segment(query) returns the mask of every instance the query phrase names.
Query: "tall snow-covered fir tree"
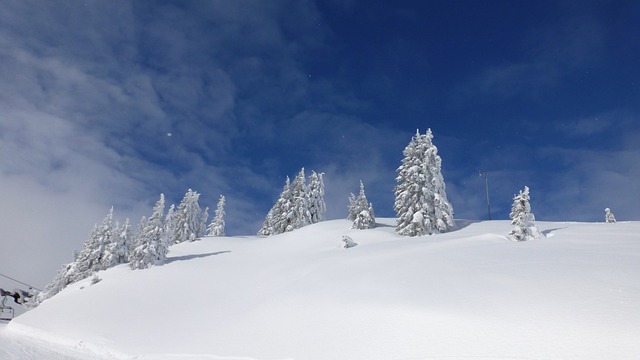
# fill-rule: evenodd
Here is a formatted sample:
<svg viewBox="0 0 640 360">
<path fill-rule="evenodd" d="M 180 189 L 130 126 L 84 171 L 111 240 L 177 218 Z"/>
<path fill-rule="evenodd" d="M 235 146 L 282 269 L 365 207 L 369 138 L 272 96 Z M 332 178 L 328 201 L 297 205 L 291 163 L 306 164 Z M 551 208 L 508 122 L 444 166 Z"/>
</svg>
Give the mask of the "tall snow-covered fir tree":
<svg viewBox="0 0 640 360">
<path fill-rule="evenodd" d="M 114 240 L 108 244 L 102 262 L 105 269 L 120 264 L 128 262 L 129 253 L 132 247 L 132 233 L 129 219 L 126 219 L 124 224 L 121 227 L 117 222 L 114 231 L 115 236 Z"/>
<path fill-rule="evenodd" d="M 523 190 L 520 190 L 519 194 L 514 196 L 511 213 L 509 215 L 512 220 L 511 224 L 516 226 L 509 232 L 509 236 L 510 236 L 517 241 L 525 241 L 543 237 L 535 225 L 535 216 L 531 211 L 529 189 L 526 185 Z"/>
<path fill-rule="evenodd" d="M 174 238 L 174 218 L 175 206 L 173 203 L 169 208 L 167 212 L 164 220 L 164 224 L 165 238 L 167 242 L 167 246 L 171 245 Z"/>
<path fill-rule="evenodd" d="M 372 204 L 367 201 L 363 182 L 360 180 L 360 191 L 358 197 L 355 197 L 352 193 L 349 198 L 349 213 L 347 219 L 353 222 L 352 229 L 369 229 L 375 227 L 375 217 Z"/>
<path fill-rule="evenodd" d="M 207 224 L 209 217 L 209 207 L 206 207 L 204 211 L 202 213 L 200 220 L 198 232 L 198 237 L 202 236 L 207 233 Z"/>
<path fill-rule="evenodd" d="M 437 152 L 437 147 L 432 143 L 433 135 L 429 128 L 424 136 L 417 131 L 403 152 L 404 157 L 401 165 L 397 170 L 394 210 L 397 215 L 397 223 L 396 230 L 398 234 L 406 236 L 417 236 L 448 231 L 455 226 L 453 218 L 453 209 L 446 196 L 446 187 L 441 171 L 441 159 Z"/>
<path fill-rule="evenodd" d="M 307 194 L 306 180 L 305 175 L 304 168 L 302 168 L 291 184 L 292 206 L 291 222 L 285 229 L 285 231 L 291 231 L 302 227 L 311 224 L 311 218 Z"/>
<path fill-rule="evenodd" d="M 221 195 L 218 202 L 217 207 L 214 214 L 214 217 L 209 225 L 207 229 L 208 231 L 208 235 L 213 236 L 225 236 L 225 219 L 224 221 L 225 212 L 224 208 L 225 204 L 225 196 Z"/>
<path fill-rule="evenodd" d="M 129 260 L 129 264 L 132 269 L 142 269 L 157 265 L 163 264 L 166 258 L 168 252 L 167 241 L 165 237 L 164 214 L 164 205 L 165 199 L 162 193 L 159 199 L 154 206 L 152 215 L 141 224 L 142 230 L 136 235 L 135 247 L 131 252 Z"/>
<path fill-rule="evenodd" d="M 82 250 L 77 252 L 74 260 L 75 264 L 75 269 L 73 282 L 89 277 L 95 272 L 105 269 L 114 265 L 107 261 L 111 256 L 106 251 L 115 240 L 115 234 L 113 222 L 113 209 L 112 207 L 100 226 L 96 225 L 91 232 L 90 238 L 85 242 Z"/>
<path fill-rule="evenodd" d="M 290 217 L 290 213 L 293 206 L 293 198 L 291 190 L 291 186 L 289 177 L 287 177 L 282 191 L 275 203 L 268 213 L 261 229 L 259 230 L 258 235 L 262 235 L 267 236 L 279 234 L 285 232 L 291 221 Z"/>
<path fill-rule="evenodd" d="M 170 243 L 175 244 L 187 241 L 194 241 L 202 235 L 201 216 L 200 217 L 201 210 L 198 203 L 200 194 L 190 189 L 189 188 L 173 215 L 173 237 Z"/>
<path fill-rule="evenodd" d="M 307 200 L 311 223 L 317 223 L 325 220 L 326 216 L 326 205 L 324 199 L 325 191 L 323 179 L 323 173 L 317 173 L 314 170 L 308 179 Z"/>
</svg>

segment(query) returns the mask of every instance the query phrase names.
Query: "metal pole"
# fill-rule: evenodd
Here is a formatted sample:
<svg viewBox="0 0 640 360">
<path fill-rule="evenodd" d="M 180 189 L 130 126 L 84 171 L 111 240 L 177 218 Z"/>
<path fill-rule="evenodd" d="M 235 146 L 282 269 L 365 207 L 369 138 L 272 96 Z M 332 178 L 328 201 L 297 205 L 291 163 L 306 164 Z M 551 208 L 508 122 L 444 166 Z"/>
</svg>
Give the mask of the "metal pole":
<svg viewBox="0 0 640 360">
<path fill-rule="evenodd" d="M 491 220 L 491 214 L 490 203 L 489 192 L 488 177 L 488 173 L 480 171 L 479 175 L 485 179 L 486 196 L 488 215 L 488 219 Z"/>
</svg>

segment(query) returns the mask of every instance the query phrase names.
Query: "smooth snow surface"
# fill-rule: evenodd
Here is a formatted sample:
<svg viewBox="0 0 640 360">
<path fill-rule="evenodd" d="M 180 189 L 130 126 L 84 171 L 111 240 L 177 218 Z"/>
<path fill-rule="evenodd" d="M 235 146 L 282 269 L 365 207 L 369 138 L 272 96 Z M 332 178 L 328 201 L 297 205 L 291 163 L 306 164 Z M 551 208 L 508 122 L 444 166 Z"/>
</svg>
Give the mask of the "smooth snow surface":
<svg viewBox="0 0 640 360">
<path fill-rule="evenodd" d="M 90 286 L 90 278 L 72 285 L 34 310 L 21 315 L 0 331 L 0 359 L 226 359 L 366 360 L 449 359 L 636 359 L 640 358 L 640 222 L 608 224 L 536 222 L 547 238 L 514 243 L 505 236 L 512 229 L 508 221 L 458 222 L 459 230 L 444 234 L 411 238 L 396 236 L 392 219 L 378 219 L 379 227 L 369 230 L 351 230 L 351 221 L 328 221 L 272 237 L 222 237 L 175 245 L 170 250 L 168 264 L 150 269 L 131 271 L 125 264 L 98 274 L 102 281 Z M 343 249 L 342 235 L 350 236 L 359 246 Z M 31 344 L 23 354 L 16 350 L 21 344 Z"/>
</svg>

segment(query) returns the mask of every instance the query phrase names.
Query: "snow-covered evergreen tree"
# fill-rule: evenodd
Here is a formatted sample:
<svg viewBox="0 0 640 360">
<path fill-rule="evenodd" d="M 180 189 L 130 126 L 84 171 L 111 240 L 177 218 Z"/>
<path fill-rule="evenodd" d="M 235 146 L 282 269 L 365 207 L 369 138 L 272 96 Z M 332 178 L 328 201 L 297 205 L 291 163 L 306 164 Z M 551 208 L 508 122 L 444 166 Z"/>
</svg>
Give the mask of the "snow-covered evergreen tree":
<svg viewBox="0 0 640 360">
<path fill-rule="evenodd" d="M 206 207 L 204 211 L 202 213 L 200 220 L 198 232 L 198 237 L 200 237 L 207 233 L 207 224 L 209 217 L 209 207 Z"/>
<path fill-rule="evenodd" d="M 441 159 L 437 152 L 437 147 L 432 143 L 433 135 L 429 128 L 424 136 L 417 131 L 403 152 L 404 157 L 401 165 L 397 170 L 398 175 L 396 179 L 398 184 L 395 189 L 395 198 L 394 209 L 397 215 L 397 233 L 407 236 L 417 236 L 439 232 L 446 232 L 454 227 L 453 209 L 447 199 L 445 183 L 441 171 Z"/>
<path fill-rule="evenodd" d="M 302 168 L 291 184 L 292 206 L 292 211 L 290 216 L 291 222 L 284 231 L 291 231 L 302 227 L 311 224 L 311 215 L 309 210 L 309 206 L 307 194 L 306 180 L 305 175 L 304 168 Z"/>
<path fill-rule="evenodd" d="M 165 238 L 167 241 L 167 246 L 171 245 L 174 238 L 174 218 L 175 206 L 173 203 L 169 208 L 167 212 L 164 220 L 164 224 Z"/>
<path fill-rule="evenodd" d="M 121 227 L 117 222 L 114 230 L 115 240 L 106 245 L 105 253 L 103 257 L 102 264 L 105 269 L 120 264 L 128 262 L 129 253 L 132 247 L 132 239 L 131 226 L 128 218 Z"/>
<path fill-rule="evenodd" d="M 526 185 L 523 192 L 523 190 L 521 190 L 518 195 L 514 196 L 512 208 L 510 215 L 509 215 L 512 220 L 511 224 L 516 226 L 510 231 L 509 236 L 510 236 L 517 241 L 525 241 L 543 237 L 535 225 L 535 216 L 531 211 L 529 189 Z"/>
<path fill-rule="evenodd" d="M 118 245 L 115 252 L 117 259 L 117 263 L 120 264 L 128 262 L 129 254 L 132 249 L 133 243 L 133 235 L 131 227 L 130 220 L 126 217 L 124 224 L 118 228 Z"/>
<path fill-rule="evenodd" d="M 326 205 L 324 199 L 325 192 L 323 178 L 324 173 L 317 173 L 314 170 L 308 179 L 307 200 L 311 223 L 317 223 L 325 220 L 326 214 Z"/>
<path fill-rule="evenodd" d="M 225 236 L 225 219 L 224 221 L 225 212 L 224 208 L 225 204 L 225 196 L 221 195 L 218 202 L 217 207 L 214 214 L 214 217 L 209 225 L 207 229 L 208 231 L 208 235 L 213 236 Z"/>
<path fill-rule="evenodd" d="M 132 269 L 142 269 L 157 265 L 163 264 L 166 258 L 168 252 L 167 243 L 164 230 L 164 196 L 162 193 L 160 198 L 155 204 L 152 215 L 142 224 L 142 230 L 137 236 L 135 244 L 137 246 L 132 250 L 129 264 Z"/>
<path fill-rule="evenodd" d="M 349 199 L 349 214 L 347 218 L 353 222 L 352 229 L 367 229 L 375 227 L 375 217 L 373 211 L 373 206 L 368 201 L 365 193 L 363 181 L 360 181 L 360 191 L 358 197 L 355 197 L 352 193 Z"/>
<path fill-rule="evenodd" d="M 73 282 L 89 277 L 95 272 L 105 269 L 114 265 L 110 260 L 116 257 L 112 255 L 107 251 L 113 246 L 111 245 L 115 240 L 115 233 L 113 223 L 113 209 L 112 207 L 100 226 L 95 225 L 88 240 L 84 244 L 83 249 L 79 252 L 77 252 L 74 261 L 75 267 Z"/>
<path fill-rule="evenodd" d="M 616 220 L 614 215 L 611 211 L 610 208 L 605 208 L 605 219 L 606 223 L 616 223 Z"/>
<path fill-rule="evenodd" d="M 190 189 L 189 188 L 181 202 L 175 211 L 173 217 L 173 237 L 170 242 L 173 244 L 180 243 L 186 241 L 195 241 L 199 236 L 203 235 L 202 231 L 200 214 L 201 210 L 198 203 L 200 194 Z"/>
<path fill-rule="evenodd" d="M 349 203 L 348 208 L 348 213 L 347 220 L 352 221 L 356 219 L 358 213 L 357 210 L 357 197 L 352 193 L 350 193 L 348 200 Z"/>
<path fill-rule="evenodd" d="M 288 176 L 282 191 L 276 202 L 268 213 L 266 217 L 262 228 L 259 230 L 258 235 L 262 235 L 267 236 L 279 234 L 285 232 L 291 221 L 290 217 L 290 213 L 293 206 L 293 198 L 291 190 L 290 178 Z"/>
<path fill-rule="evenodd" d="M 343 243 L 343 248 L 349 248 L 357 246 L 358 244 L 354 242 L 352 238 L 346 235 L 343 235 L 342 238 Z"/>
</svg>

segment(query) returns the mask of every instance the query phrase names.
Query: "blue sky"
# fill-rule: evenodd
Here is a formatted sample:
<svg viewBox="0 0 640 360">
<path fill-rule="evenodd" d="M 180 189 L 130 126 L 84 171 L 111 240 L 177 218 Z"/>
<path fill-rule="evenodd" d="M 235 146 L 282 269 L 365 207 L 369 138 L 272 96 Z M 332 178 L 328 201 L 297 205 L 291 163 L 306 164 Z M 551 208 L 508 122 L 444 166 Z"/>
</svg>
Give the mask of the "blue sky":
<svg viewBox="0 0 640 360">
<path fill-rule="evenodd" d="M 448 197 L 458 218 L 487 219 L 484 184 L 478 170 L 488 171 L 493 218 L 507 219 L 513 195 L 526 185 L 530 186 L 533 211 L 539 220 L 603 221 L 605 207 L 610 207 L 619 220 L 639 220 L 640 136 L 640 5 L 634 1 L 454 1 L 292 1 L 24 1 L 4 1 L 0 18 L 0 127 L 1 235 L 5 245 L 0 260 L 23 278 L 43 273 L 45 280 L 81 246 L 94 222 L 100 222 L 112 205 L 117 219 L 146 216 L 162 191 L 170 202 L 178 202 L 189 187 L 201 193 L 201 205 L 214 207 L 220 193 L 227 197 L 227 233 L 254 234 L 278 195 L 287 176 L 294 176 L 301 167 L 325 173 L 328 218 L 345 218 L 348 193 L 358 191 L 362 179 L 378 216 L 393 217 L 393 189 L 402 151 L 417 129 L 431 128 L 441 156 Z M 31 256 L 34 248 L 42 249 L 43 258 Z"/>
</svg>

